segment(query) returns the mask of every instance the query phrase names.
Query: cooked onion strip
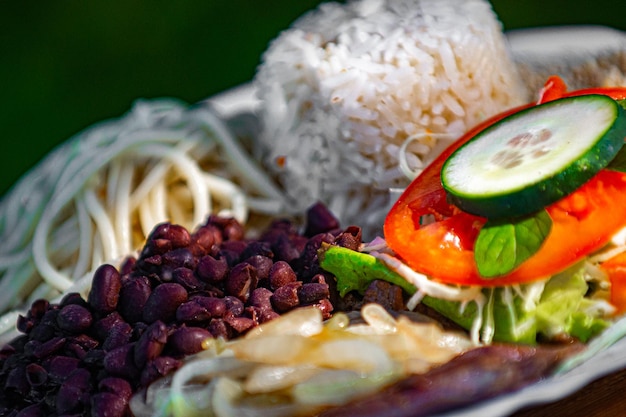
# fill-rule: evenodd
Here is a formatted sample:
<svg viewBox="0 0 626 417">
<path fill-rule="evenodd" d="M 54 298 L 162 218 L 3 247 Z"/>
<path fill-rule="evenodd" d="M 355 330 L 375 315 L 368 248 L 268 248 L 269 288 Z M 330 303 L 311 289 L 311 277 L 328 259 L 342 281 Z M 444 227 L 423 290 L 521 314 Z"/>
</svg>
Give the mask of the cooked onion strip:
<svg viewBox="0 0 626 417">
<path fill-rule="evenodd" d="M 365 324 L 350 325 L 348 317 L 343 313 L 337 313 L 329 320 L 323 323 L 320 311 L 312 307 L 297 309 L 251 330 L 244 337 L 230 341 L 208 339 L 205 343 L 206 350 L 190 358 L 171 378 L 171 385 L 159 382 L 148 388 L 145 396 L 137 395 L 130 403 L 135 416 L 185 416 L 216 415 L 221 417 L 238 416 L 282 416 L 311 415 L 327 406 L 343 404 L 350 400 L 378 391 L 382 387 L 410 373 L 423 372 L 450 359 L 473 346 L 464 334 L 446 332 L 433 322 L 414 322 L 405 317 L 394 318 L 380 305 L 368 304 L 360 311 Z"/>
</svg>

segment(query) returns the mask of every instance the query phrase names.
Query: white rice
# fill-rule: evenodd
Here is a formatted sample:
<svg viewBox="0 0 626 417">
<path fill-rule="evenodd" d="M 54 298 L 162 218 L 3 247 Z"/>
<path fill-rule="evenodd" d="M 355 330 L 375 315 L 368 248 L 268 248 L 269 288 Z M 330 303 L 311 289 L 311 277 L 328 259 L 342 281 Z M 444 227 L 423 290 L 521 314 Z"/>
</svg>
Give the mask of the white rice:
<svg viewBox="0 0 626 417">
<path fill-rule="evenodd" d="M 268 169 L 275 174 L 293 201 L 294 212 L 301 211 L 315 201 L 324 201 L 341 220 L 342 225 L 359 224 L 375 233 L 380 230 L 385 214 L 393 200 L 391 190 L 403 187 L 454 139 L 470 127 L 489 116 L 526 101 L 526 94 L 509 54 L 501 25 L 487 0 L 355 0 L 346 4 L 326 3 L 297 20 L 271 43 L 257 72 L 255 83 L 262 104 L 259 117 L 263 126 L 257 149 Z M 412 172 L 403 172 L 400 163 L 406 158 L 405 167 Z M 405 142 L 406 156 L 400 155 Z"/>
</svg>

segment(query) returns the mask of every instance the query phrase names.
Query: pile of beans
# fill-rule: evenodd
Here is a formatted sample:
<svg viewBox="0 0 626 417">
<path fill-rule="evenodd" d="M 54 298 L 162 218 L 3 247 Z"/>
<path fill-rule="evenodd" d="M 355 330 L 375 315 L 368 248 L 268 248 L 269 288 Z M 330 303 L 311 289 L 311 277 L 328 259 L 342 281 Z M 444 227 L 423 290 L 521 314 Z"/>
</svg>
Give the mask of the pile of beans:
<svg viewBox="0 0 626 417">
<path fill-rule="evenodd" d="M 251 328 L 300 306 L 315 305 L 329 318 L 338 301 L 333 277 L 318 267 L 317 251 L 323 241 L 356 249 L 361 242 L 361 232 L 357 226 L 341 230 L 337 221 L 323 205 L 316 204 L 307 211 L 306 228 L 301 234 L 289 220 L 276 220 L 256 239 L 246 239 L 242 225 L 232 219 L 210 216 L 206 223 L 191 233 L 183 227 L 167 223 L 157 225 L 137 258 L 128 258 L 119 269 L 103 264 L 94 274 L 92 287 L 86 300 L 77 293 L 68 294 L 58 304 L 38 299 L 16 323 L 21 334 L 0 350 L 0 416 L 57 416 L 84 415 L 117 417 L 130 415 L 128 404 L 132 395 L 158 378 L 176 370 L 185 356 L 198 352 L 207 337 L 235 338 Z"/>
</svg>

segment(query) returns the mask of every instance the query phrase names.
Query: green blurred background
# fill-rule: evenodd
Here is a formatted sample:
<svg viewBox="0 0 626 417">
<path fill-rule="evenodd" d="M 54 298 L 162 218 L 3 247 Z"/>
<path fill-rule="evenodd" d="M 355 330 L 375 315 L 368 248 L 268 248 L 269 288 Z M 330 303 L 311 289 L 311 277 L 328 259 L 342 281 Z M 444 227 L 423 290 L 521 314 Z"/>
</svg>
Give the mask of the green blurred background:
<svg viewBox="0 0 626 417">
<path fill-rule="evenodd" d="M 38 2 L 0 1 L 0 196 L 22 175 L 56 145 L 95 122 L 124 114 L 135 99 L 170 96 L 192 103 L 252 79 L 261 56 L 269 41 L 301 14 L 319 4 L 321 0 L 194 0 L 171 1 L 159 0 L 59 1 L 50 0 Z M 626 0 L 528 0 L 491 0 L 492 4 L 506 29 L 562 24 L 602 24 L 626 30 L 626 17 L 622 17 Z"/>
</svg>

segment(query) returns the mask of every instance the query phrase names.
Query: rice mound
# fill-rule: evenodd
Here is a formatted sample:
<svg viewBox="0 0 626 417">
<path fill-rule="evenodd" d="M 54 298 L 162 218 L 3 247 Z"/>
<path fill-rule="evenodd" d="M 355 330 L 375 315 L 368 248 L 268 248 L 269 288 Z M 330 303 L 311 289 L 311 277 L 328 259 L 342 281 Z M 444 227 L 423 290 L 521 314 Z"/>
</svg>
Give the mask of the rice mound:
<svg viewBox="0 0 626 417">
<path fill-rule="evenodd" d="M 452 141 L 473 125 L 498 112 L 527 101 L 526 91 L 510 56 L 501 24 L 486 0 L 356 0 L 345 3 L 325 3 L 301 17 L 271 42 L 258 69 L 254 82 L 260 102 L 259 118 L 262 126 L 256 150 L 267 169 L 275 175 L 292 201 L 292 210 L 301 211 L 315 201 L 322 201 L 335 213 L 343 224 L 358 224 L 365 227 L 365 232 L 378 233 L 397 190 L 407 186 L 411 178 L 430 162 Z M 399 168 L 405 160 L 407 169 Z"/>
</svg>

